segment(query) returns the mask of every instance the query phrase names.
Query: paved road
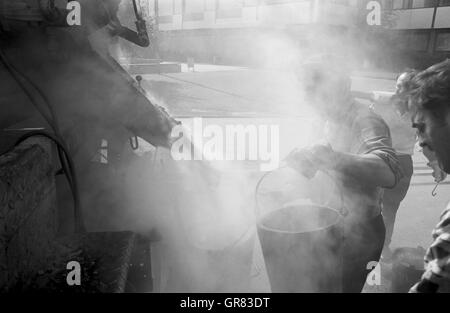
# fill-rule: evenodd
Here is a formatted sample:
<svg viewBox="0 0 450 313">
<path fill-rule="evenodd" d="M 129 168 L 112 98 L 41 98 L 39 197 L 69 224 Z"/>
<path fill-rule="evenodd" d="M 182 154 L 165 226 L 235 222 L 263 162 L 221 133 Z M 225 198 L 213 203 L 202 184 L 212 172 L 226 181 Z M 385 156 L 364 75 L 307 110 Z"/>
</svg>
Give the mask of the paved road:
<svg viewBox="0 0 450 313">
<path fill-rule="evenodd" d="M 210 67 L 205 66 L 201 71 L 162 75 L 144 75 L 143 86 L 158 103 L 166 106 L 173 115 L 181 117 L 225 117 L 234 118 L 238 116 L 249 117 L 265 117 L 269 116 L 286 117 L 301 117 L 310 116 L 307 107 L 298 103 L 298 93 L 293 78 L 290 74 L 282 72 L 244 69 L 240 68 Z M 434 185 L 433 179 L 423 156 L 418 151 L 414 157 L 415 173 L 410 190 L 399 211 L 392 244 L 393 247 L 409 246 L 414 247 L 420 245 L 426 247 L 430 244 L 430 233 L 446 204 L 450 199 L 450 187 L 446 183 L 438 188 L 436 198 L 431 195 Z M 353 89 L 359 91 L 393 91 L 394 81 L 361 77 L 353 77 Z M 265 291 L 260 282 L 255 285 L 254 291 Z M 284 137 L 291 139 L 297 135 L 293 133 L 286 133 Z"/>
</svg>

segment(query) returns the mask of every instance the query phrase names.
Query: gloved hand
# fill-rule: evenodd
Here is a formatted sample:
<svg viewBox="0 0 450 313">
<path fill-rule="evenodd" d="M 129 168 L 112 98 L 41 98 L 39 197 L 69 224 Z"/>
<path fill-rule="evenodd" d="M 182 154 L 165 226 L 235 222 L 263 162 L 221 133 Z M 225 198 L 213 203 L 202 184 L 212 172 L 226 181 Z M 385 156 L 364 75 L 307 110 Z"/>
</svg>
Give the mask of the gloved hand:
<svg viewBox="0 0 450 313">
<path fill-rule="evenodd" d="M 298 171 L 303 175 L 308 178 L 313 178 L 318 170 L 322 170 L 331 169 L 336 165 L 337 161 L 337 157 L 336 153 L 329 144 L 324 145 L 320 144 L 306 148 L 296 149 L 289 154 L 285 160 L 287 165 Z"/>
<path fill-rule="evenodd" d="M 438 161 L 435 160 L 427 164 L 433 171 L 432 175 L 434 178 L 436 183 L 439 183 L 445 180 L 447 176 L 447 172 L 446 174 L 440 167 Z"/>
</svg>

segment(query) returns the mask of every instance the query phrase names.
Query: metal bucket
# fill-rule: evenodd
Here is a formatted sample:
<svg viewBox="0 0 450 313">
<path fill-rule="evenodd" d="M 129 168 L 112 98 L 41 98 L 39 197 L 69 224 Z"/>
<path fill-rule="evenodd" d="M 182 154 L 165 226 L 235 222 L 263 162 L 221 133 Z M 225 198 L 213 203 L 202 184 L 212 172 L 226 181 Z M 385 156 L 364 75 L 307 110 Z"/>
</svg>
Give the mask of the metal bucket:
<svg viewBox="0 0 450 313">
<path fill-rule="evenodd" d="M 260 240 L 272 292 L 294 293 L 315 292 L 342 292 L 344 232 L 343 224 L 345 213 L 343 194 L 333 177 L 326 173 L 322 176 L 340 192 L 336 200 L 340 202 L 340 210 L 330 209 L 329 195 L 329 188 L 324 188 L 324 181 L 320 181 L 316 178 L 308 179 L 294 170 L 286 168 L 280 168 L 279 170 L 266 174 L 261 178 L 256 187 L 255 197 L 258 235 Z M 274 187 L 268 189 L 263 187 L 263 182 L 270 176 Z M 265 196 L 264 209 L 258 195 Z M 280 196 L 284 190 L 293 190 L 284 195 Z"/>
<path fill-rule="evenodd" d="M 338 211 L 323 206 L 313 205 L 293 205 L 268 213 L 260 219 L 258 225 L 258 234 L 260 239 L 272 292 L 289 293 L 322 292 L 342 292 L 342 260 L 343 238 L 342 218 Z"/>
</svg>

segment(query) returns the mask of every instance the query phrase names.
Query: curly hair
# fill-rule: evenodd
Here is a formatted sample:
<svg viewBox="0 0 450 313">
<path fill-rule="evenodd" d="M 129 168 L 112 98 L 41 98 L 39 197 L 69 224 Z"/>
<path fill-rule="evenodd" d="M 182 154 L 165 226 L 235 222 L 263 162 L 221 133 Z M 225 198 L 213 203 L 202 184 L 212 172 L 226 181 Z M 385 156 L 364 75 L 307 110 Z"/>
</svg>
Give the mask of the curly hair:
<svg viewBox="0 0 450 313">
<path fill-rule="evenodd" d="M 411 104 L 415 107 L 433 111 L 442 109 L 448 107 L 450 108 L 450 60 L 448 59 L 440 63 L 434 65 L 416 75 L 411 82 L 410 96 Z"/>
<path fill-rule="evenodd" d="M 412 89 L 413 85 L 412 82 L 414 78 L 419 72 L 419 71 L 415 69 L 407 68 L 396 77 L 396 81 L 398 81 L 403 75 L 403 79 L 401 81 L 401 87 L 402 85 L 404 91 L 407 92 L 408 92 Z"/>
</svg>

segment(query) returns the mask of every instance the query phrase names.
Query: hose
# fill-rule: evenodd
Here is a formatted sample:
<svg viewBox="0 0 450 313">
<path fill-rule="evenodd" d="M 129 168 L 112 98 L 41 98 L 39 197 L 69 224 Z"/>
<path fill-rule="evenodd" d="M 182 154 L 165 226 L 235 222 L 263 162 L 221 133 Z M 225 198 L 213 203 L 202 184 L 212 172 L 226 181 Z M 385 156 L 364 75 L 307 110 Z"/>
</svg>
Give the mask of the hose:
<svg viewBox="0 0 450 313">
<path fill-rule="evenodd" d="M 33 132 L 26 134 L 20 138 L 16 145 L 33 136 L 41 136 L 49 138 L 56 143 L 60 162 L 69 184 L 73 196 L 74 202 L 75 230 L 78 233 L 83 233 L 85 230 L 82 214 L 80 207 L 79 190 L 73 161 L 70 156 L 66 145 L 65 145 L 61 135 L 55 112 L 48 99 L 39 87 L 29 78 L 8 61 L 8 59 L 0 46 L 0 60 L 10 74 L 24 92 L 29 99 L 53 130 L 55 134 L 55 136 L 45 132 Z M 32 92 L 28 89 L 27 84 L 31 86 L 38 94 L 46 105 L 48 112 L 45 112 L 36 100 Z"/>
<path fill-rule="evenodd" d="M 68 154 L 67 148 L 63 142 L 58 138 L 54 135 L 43 131 L 33 131 L 28 133 L 27 133 L 20 137 L 15 144 L 17 146 L 29 138 L 38 136 L 45 137 L 51 140 L 56 144 L 59 149 L 63 151 L 65 157 L 68 163 L 68 170 L 64 170 L 65 173 L 72 191 L 74 203 L 74 205 L 75 233 L 82 233 L 86 232 L 80 208 L 80 202 L 79 191 L 77 187 L 78 183 L 75 174 L 73 161 Z"/>
</svg>

